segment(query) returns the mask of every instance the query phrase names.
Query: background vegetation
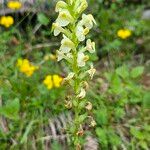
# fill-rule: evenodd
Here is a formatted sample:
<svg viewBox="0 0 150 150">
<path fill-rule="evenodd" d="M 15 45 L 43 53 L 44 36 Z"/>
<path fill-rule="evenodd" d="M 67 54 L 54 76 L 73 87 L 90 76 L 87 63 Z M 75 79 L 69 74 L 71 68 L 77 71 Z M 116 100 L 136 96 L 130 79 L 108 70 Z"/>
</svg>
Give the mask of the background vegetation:
<svg viewBox="0 0 150 150">
<path fill-rule="evenodd" d="M 67 113 L 72 117 L 69 110 L 66 113 L 65 102 L 65 96 L 67 92 L 68 96 L 71 92 L 53 78 L 53 85 L 57 84 L 60 86 L 54 86 L 49 90 L 44 81 L 48 75 L 52 76 L 57 75 L 61 78 L 65 77 L 68 69 L 63 62 L 58 63 L 56 59 L 56 51 L 59 46 L 59 39 L 53 36 L 51 30 L 51 25 L 56 17 L 54 11 L 55 1 L 39 1 L 32 4 L 27 3 L 23 4 L 21 8 L 17 9 L 8 8 L 7 3 L 0 5 L 0 72 L 0 150 L 13 149 L 39 149 L 39 150 L 51 147 L 55 150 L 63 148 L 55 143 L 59 142 L 62 145 L 67 145 L 62 142 L 66 139 L 52 140 L 56 138 L 51 127 L 52 122 L 56 131 L 57 139 L 67 133 L 57 130 L 59 122 L 64 129 L 68 121 Z M 96 44 L 97 54 L 91 57 L 97 70 L 96 75 L 90 85 L 88 93 L 88 98 L 93 104 L 93 116 L 96 120 L 97 124 L 94 129 L 89 128 L 88 131 L 93 131 L 84 134 L 87 136 L 91 136 L 96 139 L 99 149 L 114 150 L 118 149 L 146 150 L 150 149 L 150 116 L 149 118 L 150 108 L 150 48 L 150 32 L 149 28 L 150 24 L 150 19 L 144 14 L 148 11 L 150 4 L 145 0 L 93 0 L 89 0 L 89 10 L 95 17 L 97 25 L 90 34 L 90 38 L 95 39 Z M 33 71 L 29 77 L 25 71 L 22 71 L 18 65 L 18 60 L 23 60 L 26 59 L 29 61 L 28 68 Z M 14 18 L 14 22 L 7 28 L 2 22 L 2 16 L 10 16 Z M 131 34 L 123 39 L 118 33 L 119 30 L 128 30 Z M 63 114 L 64 119 L 61 119 L 60 114 Z M 53 118 L 58 118 L 57 121 L 53 121 Z M 93 150 L 97 145 L 96 144 L 92 146 Z"/>
</svg>

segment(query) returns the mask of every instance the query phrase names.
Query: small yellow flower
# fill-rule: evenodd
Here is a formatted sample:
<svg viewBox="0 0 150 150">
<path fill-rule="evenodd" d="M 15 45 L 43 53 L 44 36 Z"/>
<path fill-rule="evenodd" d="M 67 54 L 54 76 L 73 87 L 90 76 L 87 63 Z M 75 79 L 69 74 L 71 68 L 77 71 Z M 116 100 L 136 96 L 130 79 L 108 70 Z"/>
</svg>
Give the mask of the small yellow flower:
<svg viewBox="0 0 150 150">
<path fill-rule="evenodd" d="M 18 1 L 10 1 L 7 3 L 7 7 L 11 9 L 20 9 L 22 7 L 22 3 L 21 3 Z"/>
<path fill-rule="evenodd" d="M 14 25 L 14 20 L 12 16 L 2 16 L 0 19 L 0 24 L 7 28 L 9 28 L 13 23 Z"/>
<path fill-rule="evenodd" d="M 44 80 L 43 83 L 47 86 L 47 90 L 48 88 L 49 90 L 53 88 L 54 87 L 59 88 L 61 85 L 63 78 L 61 76 L 57 75 L 47 75 Z"/>
<path fill-rule="evenodd" d="M 39 69 L 38 66 L 35 66 L 31 64 L 30 63 L 28 59 L 18 59 L 17 64 L 17 65 L 19 68 L 20 72 L 24 73 L 27 77 L 33 76 L 31 75 L 33 74 L 35 70 Z"/>
<path fill-rule="evenodd" d="M 44 61 L 53 60 L 54 62 L 57 58 L 55 54 L 48 54 L 50 55 L 45 55 L 44 57 Z"/>
<path fill-rule="evenodd" d="M 54 86 L 58 88 L 59 86 L 60 88 L 63 78 L 58 75 L 53 75 L 53 80 Z"/>
<path fill-rule="evenodd" d="M 131 31 L 127 29 L 120 29 L 120 31 L 119 29 L 117 33 L 118 37 L 119 37 L 123 39 L 125 39 L 131 36 Z"/>
<path fill-rule="evenodd" d="M 46 77 L 43 82 L 47 87 L 48 90 L 49 88 L 49 90 L 53 88 L 53 84 L 52 77 L 53 76 L 50 75 L 46 76 Z"/>
</svg>

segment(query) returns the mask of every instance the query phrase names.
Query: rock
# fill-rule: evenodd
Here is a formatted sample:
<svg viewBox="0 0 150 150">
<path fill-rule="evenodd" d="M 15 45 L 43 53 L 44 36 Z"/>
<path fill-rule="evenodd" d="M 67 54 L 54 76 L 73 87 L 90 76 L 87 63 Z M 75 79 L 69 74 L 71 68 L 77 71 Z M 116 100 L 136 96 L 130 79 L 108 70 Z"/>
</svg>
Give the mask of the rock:
<svg viewBox="0 0 150 150">
<path fill-rule="evenodd" d="M 145 9 L 142 15 L 142 19 L 150 20 L 150 9 L 147 9 L 146 11 Z"/>
</svg>

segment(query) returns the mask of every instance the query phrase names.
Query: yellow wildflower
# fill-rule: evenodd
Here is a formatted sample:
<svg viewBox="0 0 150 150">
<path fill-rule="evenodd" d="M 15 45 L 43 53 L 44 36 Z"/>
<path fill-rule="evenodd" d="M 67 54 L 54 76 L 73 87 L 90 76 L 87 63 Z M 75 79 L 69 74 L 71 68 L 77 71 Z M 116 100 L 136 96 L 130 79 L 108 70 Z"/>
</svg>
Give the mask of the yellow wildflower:
<svg viewBox="0 0 150 150">
<path fill-rule="evenodd" d="M 47 87 L 49 90 L 53 88 L 54 87 L 59 88 L 61 85 L 63 78 L 61 76 L 57 75 L 47 75 L 44 80 L 43 82 Z"/>
<path fill-rule="evenodd" d="M 120 29 L 120 31 L 119 29 L 117 33 L 118 37 L 119 37 L 123 39 L 125 39 L 131 36 L 131 31 L 127 29 Z"/>
<path fill-rule="evenodd" d="M 54 62 L 57 58 L 56 55 L 52 54 L 48 54 L 50 55 L 45 55 L 44 57 L 44 61 L 53 60 Z"/>
<path fill-rule="evenodd" d="M 14 25 L 14 20 L 12 16 L 2 16 L 0 19 L 0 24 L 6 27 L 7 28 L 9 28 L 13 23 Z"/>
<path fill-rule="evenodd" d="M 57 75 L 53 75 L 53 78 L 54 86 L 58 88 L 59 87 L 61 86 L 61 81 L 62 83 L 63 78 Z"/>
<path fill-rule="evenodd" d="M 46 77 L 43 82 L 47 87 L 49 90 L 53 88 L 53 84 L 52 77 L 53 76 L 50 75 L 46 76 Z"/>
<path fill-rule="evenodd" d="M 29 60 L 25 59 L 18 59 L 17 64 L 17 65 L 19 68 L 20 72 L 24 73 L 25 75 L 29 77 L 33 75 L 31 74 L 35 73 L 33 72 L 38 69 L 38 67 L 31 64 L 30 64 Z"/>
<path fill-rule="evenodd" d="M 22 7 L 22 3 L 18 1 L 10 1 L 7 3 L 7 7 L 11 9 L 20 9 Z"/>
</svg>

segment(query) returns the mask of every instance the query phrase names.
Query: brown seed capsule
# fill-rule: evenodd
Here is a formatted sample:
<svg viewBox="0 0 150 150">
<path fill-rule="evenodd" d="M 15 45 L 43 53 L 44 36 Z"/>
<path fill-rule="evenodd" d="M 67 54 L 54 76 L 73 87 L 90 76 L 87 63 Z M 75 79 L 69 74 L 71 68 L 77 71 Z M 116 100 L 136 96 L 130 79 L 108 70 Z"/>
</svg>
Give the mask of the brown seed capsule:
<svg viewBox="0 0 150 150">
<path fill-rule="evenodd" d="M 87 102 L 86 106 L 85 107 L 86 109 L 90 111 L 91 109 L 92 111 L 92 103 L 91 102 Z"/>
<path fill-rule="evenodd" d="M 70 101 L 65 101 L 65 107 L 69 109 L 73 108 L 72 107 L 72 102 Z"/>
<path fill-rule="evenodd" d="M 81 127 L 78 132 L 75 134 L 78 136 L 83 136 L 84 135 L 84 131 Z"/>
</svg>

